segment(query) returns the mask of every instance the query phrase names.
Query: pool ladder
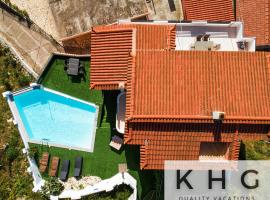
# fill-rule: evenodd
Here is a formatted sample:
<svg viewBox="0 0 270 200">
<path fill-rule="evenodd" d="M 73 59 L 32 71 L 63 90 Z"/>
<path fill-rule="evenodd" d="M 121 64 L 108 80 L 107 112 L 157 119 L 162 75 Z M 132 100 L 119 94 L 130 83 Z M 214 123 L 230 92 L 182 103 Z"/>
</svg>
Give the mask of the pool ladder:
<svg viewBox="0 0 270 200">
<path fill-rule="evenodd" d="M 49 149 L 49 142 L 48 144 L 49 139 L 45 138 L 42 138 L 41 142 L 42 140 L 42 145 L 41 143 L 42 147 L 42 151 L 43 150 L 43 146 L 46 146 L 47 148 L 47 152 Z"/>
</svg>

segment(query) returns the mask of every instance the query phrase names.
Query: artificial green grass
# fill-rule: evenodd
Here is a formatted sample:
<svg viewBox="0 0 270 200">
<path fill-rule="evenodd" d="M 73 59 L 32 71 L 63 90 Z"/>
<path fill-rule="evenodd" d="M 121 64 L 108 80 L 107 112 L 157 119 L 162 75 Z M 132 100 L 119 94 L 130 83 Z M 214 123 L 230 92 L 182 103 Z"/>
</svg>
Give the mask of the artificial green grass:
<svg viewBox="0 0 270 200">
<path fill-rule="evenodd" d="M 112 150 L 109 145 L 110 139 L 110 131 L 102 129 L 98 129 L 96 135 L 95 145 L 93 153 L 84 152 L 82 151 L 70 150 L 62 148 L 50 147 L 43 145 L 31 144 L 31 147 L 38 147 L 40 157 L 42 154 L 42 152 L 49 152 L 51 157 L 54 156 L 58 156 L 62 161 L 67 159 L 71 161 L 71 164 L 69 173 L 69 177 L 73 177 L 74 165 L 74 161 L 76 156 L 83 156 L 83 165 L 82 174 L 83 176 L 88 175 L 95 175 L 100 177 L 103 179 L 108 178 L 118 173 L 118 163 L 126 163 L 126 156 L 132 156 L 127 154 L 125 150 L 119 153 Z M 124 148 L 128 148 L 130 152 L 136 152 L 136 146 L 128 146 Z M 134 166 L 136 160 L 130 159 L 131 165 Z M 60 170 L 62 162 L 60 162 Z"/>
<path fill-rule="evenodd" d="M 111 137 L 116 134 L 115 127 L 116 99 L 119 91 L 106 91 L 102 96 L 102 91 L 89 90 L 89 60 L 84 60 L 86 72 L 86 81 L 82 80 L 73 80 L 68 78 L 64 70 L 64 59 L 60 58 L 58 59 L 54 59 L 48 69 L 43 75 L 40 82 L 44 86 L 70 95 L 96 104 L 100 106 L 99 112 L 103 111 L 103 115 L 99 114 L 102 119 L 101 126 L 97 128 L 94 147 L 94 152 L 90 153 L 80 151 L 64 149 L 65 148 L 48 147 L 44 145 L 31 144 L 30 147 L 38 147 L 40 156 L 42 152 L 49 151 L 51 158 L 57 156 L 61 159 L 59 169 L 60 172 L 62 161 L 66 159 L 71 161 L 69 177 L 73 176 L 74 166 L 74 161 L 76 156 L 83 156 L 83 164 L 82 175 L 86 176 L 87 175 L 98 176 L 104 179 L 109 178 L 118 173 L 118 164 L 123 163 L 127 163 L 129 171 L 128 171 L 137 181 L 138 196 L 140 198 L 146 195 L 154 186 L 154 176 L 152 171 L 141 171 L 139 165 L 140 160 L 139 155 L 139 146 L 126 145 L 119 151 L 113 150 L 109 145 Z M 44 176 L 48 176 L 46 173 Z"/>
<path fill-rule="evenodd" d="M 80 79 L 76 79 L 69 78 L 64 70 L 64 64 L 65 60 L 63 58 L 59 58 L 53 60 L 52 64 L 47 71 L 43 74 L 43 78 L 41 82 L 43 86 L 44 86 L 57 91 L 60 91 L 69 95 L 85 100 L 99 105 L 102 104 L 102 92 L 97 90 L 91 90 L 89 89 L 90 85 L 89 80 L 89 60 L 85 59 L 80 59 L 80 61 L 84 64 L 86 72 L 85 76 L 86 80 Z"/>
</svg>

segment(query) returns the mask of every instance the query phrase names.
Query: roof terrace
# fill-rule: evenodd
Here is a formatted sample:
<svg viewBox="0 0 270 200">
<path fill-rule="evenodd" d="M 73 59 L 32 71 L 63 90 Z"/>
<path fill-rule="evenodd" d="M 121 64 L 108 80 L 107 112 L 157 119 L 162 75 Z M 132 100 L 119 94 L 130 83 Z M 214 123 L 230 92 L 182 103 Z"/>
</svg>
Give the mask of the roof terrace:
<svg viewBox="0 0 270 200">
<path fill-rule="evenodd" d="M 146 22 L 138 21 L 136 22 L 128 20 L 121 20 L 117 23 L 122 24 L 131 24 L 158 25 L 162 26 L 175 25 L 176 29 L 175 40 L 176 50 L 195 50 L 228 51 L 255 51 L 255 37 L 243 37 L 243 26 L 242 22 L 233 22 L 215 23 L 204 21 L 177 22 L 163 21 L 158 21 Z"/>
<path fill-rule="evenodd" d="M 241 22 L 234 22 L 221 24 L 215 23 L 208 23 L 205 21 L 196 21 L 198 22 L 186 23 L 180 23 L 176 24 L 176 50 L 206 50 L 229 51 L 255 51 L 255 39 L 251 37 L 247 38 L 243 37 L 243 26 Z"/>
</svg>

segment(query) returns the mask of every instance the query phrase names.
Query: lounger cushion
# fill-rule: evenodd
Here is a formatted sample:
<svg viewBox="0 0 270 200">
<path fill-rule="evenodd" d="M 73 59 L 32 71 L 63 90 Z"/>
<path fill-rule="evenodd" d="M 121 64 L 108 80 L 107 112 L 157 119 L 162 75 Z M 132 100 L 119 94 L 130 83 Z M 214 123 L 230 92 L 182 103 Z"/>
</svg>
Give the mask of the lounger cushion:
<svg viewBox="0 0 270 200">
<path fill-rule="evenodd" d="M 74 175 L 75 177 L 79 177 L 81 173 L 83 158 L 81 157 L 77 157 L 75 160 L 75 164 Z"/>
<path fill-rule="evenodd" d="M 60 175 L 59 179 L 60 177 L 60 180 L 65 181 L 67 178 L 69 170 L 70 162 L 69 160 L 64 160 L 62 164 L 62 166 Z"/>
</svg>

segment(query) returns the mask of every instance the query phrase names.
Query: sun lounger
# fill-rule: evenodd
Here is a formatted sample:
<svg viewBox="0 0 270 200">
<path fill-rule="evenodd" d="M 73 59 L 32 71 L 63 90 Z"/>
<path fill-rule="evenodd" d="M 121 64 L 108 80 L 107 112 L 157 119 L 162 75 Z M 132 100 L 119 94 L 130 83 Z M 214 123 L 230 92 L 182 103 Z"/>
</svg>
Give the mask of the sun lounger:
<svg viewBox="0 0 270 200">
<path fill-rule="evenodd" d="M 47 170 L 49 158 L 49 154 L 48 152 L 44 152 L 42 155 L 42 157 L 39 162 L 39 170 L 42 174 L 43 173 Z"/>
<path fill-rule="evenodd" d="M 81 173 L 83 158 L 81 157 L 76 157 L 75 162 L 74 177 L 79 177 Z"/>
<path fill-rule="evenodd" d="M 53 157 L 51 163 L 51 167 L 49 173 L 50 176 L 56 176 L 58 169 L 59 161 L 59 157 Z"/>
<path fill-rule="evenodd" d="M 60 177 L 60 180 L 65 181 L 67 179 L 69 170 L 70 162 L 69 160 L 64 160 L 62 164 L 62 166 L 60 175 L 59 179 Z"/>
</svg>

